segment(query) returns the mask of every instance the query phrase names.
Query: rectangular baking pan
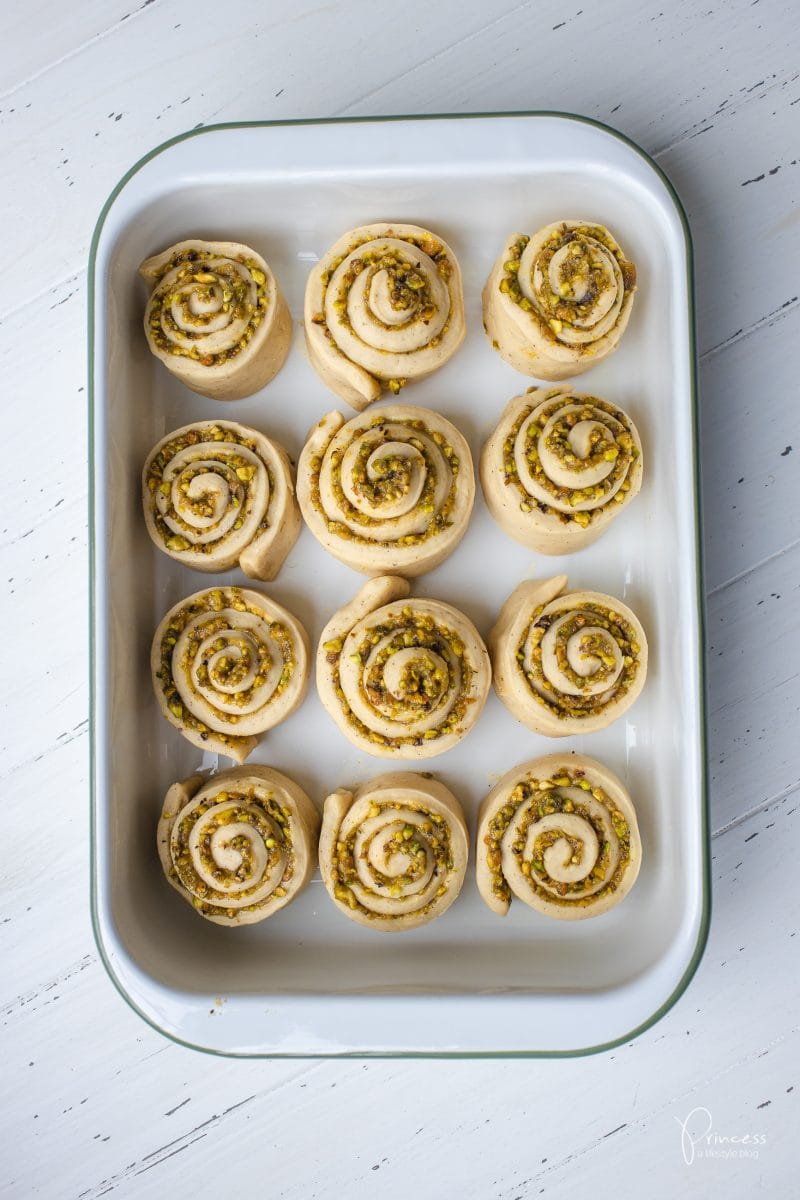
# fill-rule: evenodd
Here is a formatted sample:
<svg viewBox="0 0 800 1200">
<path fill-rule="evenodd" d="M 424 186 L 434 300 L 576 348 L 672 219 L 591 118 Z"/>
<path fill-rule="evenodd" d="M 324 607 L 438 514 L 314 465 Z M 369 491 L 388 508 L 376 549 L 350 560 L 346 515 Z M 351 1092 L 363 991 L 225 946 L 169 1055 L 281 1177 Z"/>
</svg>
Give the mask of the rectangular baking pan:
<svg viewBox="0 0 800 1200">
<path fill-rule="evenodd" d="M 690 238 L 671 185 L 641 150 L 607 128 L 567 115 L 535 113 L 476 117 L 234 125 L 193 131 L 151 151 L 119 183 L 100 214 L 91 249 L 89 300 L 92 615 L 92 911 L 98 949 L 115 985 L 141 1017 L 176 1041 L 212 1052 L 241 1055 L 568 1055 L 595 1051 L 628 1039 L 666 1012 L 688 984 L 702 953 L 709 919 L 708 831 L 704 771 L 703 643 Z M 479 724 L 459 747 L 425 764 L 461 797 L 472 823 L 482 796 L 511 765 L 559 747 L 593 754 L 620 775 L 637 804 L 643 840 L 643 868 L 633 893 L 609 915 L 583 922 L 551 922 L 517 902 L 502 920 L 480 902 L 471 868 L 461 898 L 439 922 L 396 938 L 351 925 L 334 909 L 317 877 L 290 908 L 260 925 L 229 931 L 202 921 L 166 886 L 155 851 L 155 825 L 168 784 L 199 767 L 230 765 L 191 747 L 158 714 L 147 669 L 150 640 L 159 618 L 177 599 L 214 581 L 244 582 L 237 570 L 220 577 L 199 576 L 158 553 L 147 537 L 140 509 L 140 470 L 148 450 L 166 431 L 195 419 L 222 416 L 244 421 L 278 438 L 296 458 L 309 427 L 336 403 L 306 362 L 299 323 L 309 265 L 347 228 L 378 219 L 414 222 L 435 230 L 453 247 L 463 267 L 468 325 L 467 342 L 443 370 L 403 394 L 403 400 L 439 409 L 466 434 L 475 457 L 508 399 L 530 385 L 491 351 L 481 327 L 480 290 L 505 237 L 567 216 L 608 224 L 638 268 L 639 294 L 619 351 L 572 385 L 619 402 L 637 421 L 645 448 L 643 492 L 597 544 L 568 559 L 544 559 L 513 543 L 494 525 L 479 496 L 468 535 L 450 560 L 414 584 L 414 592 L 455 603 L 486 633 L 504 599 L 522 578 L 567 572 L 571 585 L 608 591 L 634 607 L 648 631 L 652 665 L 642 698 L 605 732 L 552 742 L 522 728 L 492 695 Z M 263 252 L 278 276 L 298 327 L 287 365 L 264 393 L 226 406 L 188 392 L 149 355 L 140 326 L 145 297 L 136 266 L 148 255 L 191 235 L 243 241 Z M 293 776 L 318 802 L 337 785 L 359 783 L 388 768 L 347 744 L 322 708 L 312 688 L 299 714 L 266 736 L 253 757 Z M 326 554 L 305 530 L 269 594 L 298 614 L 315 640 L 329 614 L 355 592 L 362 579 Z"/>
</svg>

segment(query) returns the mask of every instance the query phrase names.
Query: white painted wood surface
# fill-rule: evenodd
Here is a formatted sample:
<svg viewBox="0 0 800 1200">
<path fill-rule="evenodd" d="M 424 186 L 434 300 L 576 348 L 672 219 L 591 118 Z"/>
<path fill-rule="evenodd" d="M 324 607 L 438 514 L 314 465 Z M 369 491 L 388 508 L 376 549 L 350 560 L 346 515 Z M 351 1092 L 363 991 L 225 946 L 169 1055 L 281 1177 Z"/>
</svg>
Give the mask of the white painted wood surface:
<svg viewBox="0 0 800 1200">
<path fill-rule="evenodd" d="M 799 187 L 800 35 L 790 0 L 730 0 L 715 7 L 612 0 L 599 4 L 497 0 L 489 5 L 358 0 L 338 6 L 311 2 L 136 0 L 29 0 L 0 10 L 0 144 L 3 156 L 2 216 L 10 243 L 0 281 L 0 343 L 6 424 L 0 540 L 4 609 L 0 946 L 0 1195 L 11 1197 L 188 1196 L 207 1183 L 211 1192 L 278 1197 L 518 1197 L 575 1195 L 752 1197 L 761 1187 L 779 1197 L 796 1195 L 793 1155 L 800 1087 L 797 856 L 800 797 L 800 600 Z M 690 214 L 696 248 L 709 636 L 714 913 L 707 954 L 689 991 L 664 1021 L 630 1045 L 591 1059 L 541 1062 L 252 1062 L 211 1059 L 173 1045 L 142 1024 L 117 997 L 96 957 L 88 922 L 86 560 L 85 271 L 90 236 L 100 205 L 121 174 L 155 143 L 197 124 L 245 119 L 532 108 L 569 109 L 607 121 L 640 142 L 672 177 Z M 717 1142 L 716 1154 L 684 1164 L 678 1123 L 697 1107 L 708 1109 L 720 1137 L 766 1136 L 757 1147 Z"/>
</svg>

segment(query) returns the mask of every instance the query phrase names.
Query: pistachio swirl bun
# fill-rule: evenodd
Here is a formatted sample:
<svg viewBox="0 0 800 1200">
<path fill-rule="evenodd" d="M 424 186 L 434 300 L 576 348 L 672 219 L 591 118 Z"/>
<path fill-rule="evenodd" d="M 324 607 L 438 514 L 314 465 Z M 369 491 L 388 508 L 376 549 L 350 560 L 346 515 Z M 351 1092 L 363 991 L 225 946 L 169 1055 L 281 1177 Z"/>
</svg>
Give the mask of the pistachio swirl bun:
<svg viewBox="0 0 800 1200">
<path fill-rule="evenodd" d="M 493 346 L 512 367 L 527 375 L 546 380 L 561 380 L 580 374 L 610 354 L 616 347 L 629 321 L 636 285 L 636 270 L 609 231 L 601 225 L 575 220 L 566 220 L 545 226 L 532 236 L 517 233 L 511 234 L 492 270 L 483 293 L 484 326 Z"/>
<path fill-rule="evenodd" d="M 429 375 L 445 363 L 461 344 L 465 333 L 461 271 L 453 252 L 441 238 L 416 225 L 376 223 L 348 231 L 324 254 L 309 276 L 305 293 L 304 326 L 309 357 L 320 378 L 340 398 L 360 411 L 381 395 L 385 385 L 396 394 L 405 384 Z"/>
<path fill-rule="evenodd" d="M 642 452 L 638 430 L 624 411 L 602 399 L 561 388 L 553 390 L 533 389 L 511 400 L 480 455 L 480 479 L 487 505 L 493 517 L 509 536 L 541 554 L 567 555 L 597 540 L 614 519 L 639 492 L 642 479 Z"/>
<path fill-rule="evenodd" d="M 319 850 L 321 877 L 336 907 L 353 921 L 383 932 L 399 932 L 424 925 L 442 915 L 457 898 L 464 880 L 468 858 L 469 838 L 462 808 L 455 796 L 437 780 L 410 772 L 394 772 L 377 777 L 353 791 L 338 789 L 325 800 Z"/>
<path fill-rule="evenodd" d="M 255 430 L 234 422 L 218 421 L 189 424 L 167 435 L 151 451 L 143 470 L 143 503 L 147 530 L 156 546 L 184 565 L 206 572 L 225 571 L 238 564 L 251 579 L 274 580 L 299 533 L 301 521 L 295 497 L 293 472 L 284 448 Z"/>
<path fill-rule="evenodd" d="M 611 724 L 633 704 L 643 688 L 646 676 L 648 651 L 644 630 L 634 613 L 618 600 L 602 593 L 587 591 L 566 592 L 567 577 L 563 575 L 549 579 L 522 582 L 505 603 L 488 638 L 496 693 L 513 715 L 531 730 L 552 737 L 594 732 Z"/>
<path fill-rule="evenodd" d="M 475 487 L 472 460 L 466 440 L 447 419 L 425 408 L 391 405 L 348 420 L 337 410 L 325 415 L 312 430 L 300 457 L 298 468 L 298 499 L 307 525 L 324 548 L 352 568 L 367 574 L 394 572 L 413 577 L 436 567 L 455 549 L 466 531 L 474 501 Z"/>
<path fill-rule="evenodd" d="M 288 353 L 292 334 L 292 320 L 274 274 L 264 259 L 250 247 L 237 243 L 187 239 L 144 261 L 138 270 L 151 289 L 144 317 L 145 334 L 152 353 L 191 390 L 212 399 L 231 400 L 247 397 L 266 385 L 279 371 Z"/>
<path fill-rule="evenodd" d="M 166 795 L 157 832 L 158 851 L 166 879 L 201 916 L 215 924 L 233 926 L 257 923 L 270 917 L 290 903 L 307 884 L 315 868 L 320 819 L 314 804 L 296 783 L 271 767 L 256 765 L 224 771 L 208 778 L 199 773 L 172 785 Z"/>
<path fill-rule="evenodd" d="M 484 800 L 479 811 L 477 835 L 477 883 L 482 898 L 492 911 L 505 916 L 514 896 L 544 915 L 568 921 L 599 916 L 615 905 L 633 888 L 641 864 L 641 844 L 633 802 L 621 782 L 608 768 L 583 754 L 552 755 L 520 764 L 505 775 Z"/>
<path fill-rule="evenodd" d="M 439 601 L 409 597 L 409 581 L 394 575 L 368 580 L 350 603 L 334 614 L 323 631 L 317 653 L 317 688 L 323 704 L 346 737 L 359 749 L 378 757 L 409 759 L 427 758 L 442 753 L 456 745 L 477 721 L 489 692 L 491 671 L 488 653 L 474 625 L 459 610 Z"/>
<path fill-rule="evenodd" d="M 174 606 L 158 625 L 152 645 L 151 668 L 155 693 L 164 716 L 192 745 L 229 756 L 241 764 L 258 744 L 259 735 L 282 722 L 301 704 L 309 681 L 309 642 L 304 628 L 292 614 L 260 592 L 233 587 L 219 587 L 194 593 Z"/>
</svg>

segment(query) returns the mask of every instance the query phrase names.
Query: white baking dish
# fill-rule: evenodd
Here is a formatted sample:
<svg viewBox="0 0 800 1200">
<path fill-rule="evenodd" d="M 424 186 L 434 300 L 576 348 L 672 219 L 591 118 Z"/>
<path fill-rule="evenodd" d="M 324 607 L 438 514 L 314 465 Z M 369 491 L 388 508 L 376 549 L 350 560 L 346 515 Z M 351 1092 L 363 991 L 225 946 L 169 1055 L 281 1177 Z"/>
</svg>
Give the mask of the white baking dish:
<svg viewBox="0 0 800 1200">
<path fill-rule="evenodd" d="M 603 127 L 568 116 L 534 114 L 390 121 L 265 124 L 204 129 L 165 144 L 137 164 L 115 189 L 98 220 L 91 255 L 90 308 L 93 504 L 93 915 L 99 950 L 118 989 L 144 1018 L 173 1039 L 215 1052 L 248 1055 L 581 1053 L 628 1039 L 668 1009 L 687 985 L 702 952 L 709 916 L 707 817 L 704 780 L 702 643 L 690 245 L 685 220 L 667 181 L 637 148 Z M 194 750 L 160 717 L 152 695 L 147 656 L 155 623 L 177 599 L 212 582 L 157 553 L 146 535 L 139 500 L 140 469 L 149 447 L 169 429 L 202 417 L 234 417 L 274 435 L 297 457 L 308 427 L 336 403 L 307 363 L 298 322 L 309 264 L 345 229 L 373 220 L 409 221 L 431 227 L 451 244 L 463 266 L 469 331 L 465 345 L 441 372 L 405 392 L 402 400 L 439 409 L 467 435 L 475 457 L 506 401 L 529 385 L 492 351 L 481 328 L 480 289 L 508 231 L 534 229 L 566 215 L 607 223 L 639 269 L 640 291 L 619 352 L 572 383 L 621 404 L 635 418 L 645 445 L 643 492 L 598 544 L 567 559 L 543 559 L 510 541 L 493 522 L 479 497 L 468 535 L 448 562 L 415 583 L 414 592 L 455 602 L 486 634 L 504 598 L 522 578 L 565 571 L 574 585 L 607 591 L 632 605 L 649 633 L 652 663 L 644 694 L 624 718 L 605 731 L 558 743 L 601 759 L 624 779 L 638 805 L 644 864 L 632 894 L 610 914 L 583 922 L 553 922 L 517 902 L 502 920 L 480 902 L 471 870 L 461 897 L 441 921 L 403 936 L 382 935 L 342 919 L 317 878 L 289 908 L 263 924 L 230 931 L 200 920 L 163 880 L 155 849 L 155 826 L 165 789 L 200 765 L 231 765 Z M 198 235 L 253 244 L 274 267 L 298 325 L 294 350 L 276 380 L 252 399 L 224 405 L 190 394 L 148 353 L 140 326 L 145 294 L 136 272 L 139 260 L 181 238 Z M 321 707 L 313 688 L 300 712 L 265 738 L 253 757 L 292 775 L 318 801 L 337 785 L 358 783 L 387 768 L 350 747 Z M 522 728 L 492 696 L 478 725 L 459 747 L 425 764 L 457 793 L 473 819 L 482 796 L 508 767 L 556 746 Z M 330 613 L 355 592 L 362 578 L 326 555 L 305 529 L 270 593 L 300 616 L 315 639 Z"/>
</svg>

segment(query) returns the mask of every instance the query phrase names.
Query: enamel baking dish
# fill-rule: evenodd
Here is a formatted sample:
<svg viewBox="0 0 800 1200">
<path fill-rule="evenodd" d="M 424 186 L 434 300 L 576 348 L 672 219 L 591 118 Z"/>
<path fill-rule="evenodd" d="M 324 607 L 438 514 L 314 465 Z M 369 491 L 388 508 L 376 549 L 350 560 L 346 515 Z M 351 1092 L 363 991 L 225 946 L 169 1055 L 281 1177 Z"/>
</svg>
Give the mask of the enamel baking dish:
<svg viewBox="0 0 800 1200">
<path fill-rule="evenodd" d="M 130 1005 L 162 1033 L 192 1047 L 234 1055 L 560 1055 L 586 1053 L 629 1039 L 669 1009 L 687 985 L 702 954 L 709 918 L 708 840 L 704 769 L 703 643 L 690 241 L 685 219 L 668 183 L 642 151 L 606 128 L 567 115 L 527 115 L 248 125 L 203 129 L 168 142 L 141 160 L 116 187 L 99 218 L 90 265 L 90 370 L 92 506 L 92 903 L 96 941 L 110 976 Z M 231 765 L 191 747 L 158 713 L 149 678 L 149 646 L 157 621 L 181 597 L 215 582 L 244 583 L 238 570 L 217 577 L 194 574 L 154 549 L 145 531 L 139 493 L 141 468 L 149 448 L 170 429 L 201 418 L 231 418 L 275 436 L 297 458 L 310 425 L 337 404 L 306 361 L 300 324 L 308 268 L 344 230 L 378 219 L 422 224 L 447 239 L 463 268 L 468 330 L 464 346 L 440 372 L 404 392 L 401 400 L 438 409 L 465 433 L 475 458 L 507 401 L 531 384 L 492 352 L 481 326 L 480 291 L 507 232 L 533 230 L 566 216 L 607 224 L 638 268 L 639 294 L 618 352 L 571 383 L 576 389 L 617 401 L 636 421 L 644 445 L 644 487 L 598 543 L 567 558 L 542 558 L 511 541 L 492 521 L 479 494 L 465 541 L 443 565 L 414 583 L 414 594 L 447 600 L 467 613 L 485 637 L 503 601 L 521 579 L 567 573 L 571 586 L 605 591 L 631 605 L 646 627 L 652 660 L 643 696 L 604 732 L 553 742 L 521 727 L 492 694 L 478 725 L 458 747 L 424 764 L 461 798 L 473 828 L 479 801 L 509 766 L 558 749 L 590 753 L 619 775 L 635 799 L 643 842 L 643 868 L 631 894 L 608 914 L 586 921 L 552 921 L 518 902 L 500 919 L 481 903 L 474 881 L 474 851 L 462 896 L 440 921 L 400 936 L 381 934 L 343 920 L 316 877 L 294 904 L 262 924 L 228 930 L 203 921 L 166 885 L 155 850 L 155 828 L 167 786 L 196 769 Z M 287 364 L 268 388 L 246 400 L 223 404 L 190 393 L 149 354 L 141 328 L 146 290 L 136 274 L 140 260 L 185 237 L 239 240 L 258 249 L 274 268 L 295 319 L 295 339 Z M 312 685 L 300 712 L 265 736 L 252 758 L 292 775 L 318 803 L 337 786 L 359 784 L 389 767 L 349 746 L 320 704 Z M 305 529 L 277 580 L 263 589 L 299 616 L 315 640 L 330 614 L 356 592 L 362 578 L 326 554 Z"/>
</svg>

